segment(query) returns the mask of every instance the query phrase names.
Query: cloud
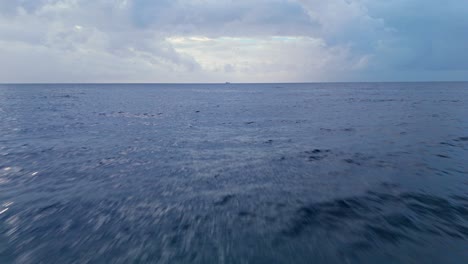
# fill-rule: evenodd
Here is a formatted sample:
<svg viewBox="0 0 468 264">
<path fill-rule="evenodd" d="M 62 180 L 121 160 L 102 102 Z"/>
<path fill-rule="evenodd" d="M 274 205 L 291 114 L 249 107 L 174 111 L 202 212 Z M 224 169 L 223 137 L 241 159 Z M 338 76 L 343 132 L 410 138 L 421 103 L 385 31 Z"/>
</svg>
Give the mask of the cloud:
<svg viewBox="0 0 468 264">
<path fill-rule="evenodd" d="M 395 0 L 387 3 L 376 4 L 369 1 L 369 10 L 379 16 L 395 29 L 395 33 L 389 37 L 382 40 L 378 47 L 379 56 L 383 62 L 387 62 L 391 67 L 406 70 L 429 70 L 433 71 L 442 70 L 468 70 L 468 54 L 464 51 L 468 43 L 468 8 L 466 1 L 448 0 L 442 4 L 432 3 L 420 0 L 409 1 Z"/>
<path fill-rule="evenodd" d="M 183 76 L 198 69 L 198 64 L 192 58 L 179 54 L 163 39 L 154 32 L 143 30 L 134 30 L 125 19 L 127 11 L 123 2 L 117 8 L 110 5 L 111 1 L 92 2 L 71 1 L 51 1 L 39 6 L 25 6 L 18 4 L 14 12 L 0 18 L 0 29 L 2 37 L 0 41 L 0 55 L 3 61 L 0 65 L 0 80 L 7 82 L 74 82 L 153 81 L 157 80 L 166 81 L 177 81 L 171 76 Z M 97 10 L 103 11 L 107 8 L 112 11 L 110 15 L 105 15 L 105 19 L 99 18 Z"/>
<path fill-rule="evenodd" d="M 325 81 L 334 80 L 336 74 L 345 74 L 350 69 L 358 69 L 366 63 L 360 58 L 353 58 L 347 47 L 330 47 L 322 40 L 309 37 L 266 37 L 262 38 L 236 37 L 208 38 L 190 37 L 177 37 L 167 39 L 179 53 L 189 55 L 195 59 L 205 71 L 215 73 L 214 81 L 221 81 L 232 78 L 245 82 L 253 81 L 278 82 L 286 82 L 292 79 L 300 82 L 307 81 L 311 79 Z"/>
<path fill-rule="evenodd" d="M 289 35 L 301 35 L 308 31 L 313 24 L 302 7 L 293 1 L 277 0 L 259 0 L 255 1 L 247 0 L 194 0 L 190 1 L 172 0 L 155 1 L 147 0 L 134 0 L 131 5 L 131 17 L 133 24 L 141 28 L 155 28 L 167 35 L 204 35 L 209 37 L 238 36 L 254 36 Z"/>
<path fill-rule="evenodd" d="M 468 55 L 464 50 L 468 44 L 468 5 L 461 0 L 448 0 L 442 5 L 420 0 L 393 0 L 389 1 L 373 0 L 261 0 L 257 1 L 237 0 L 158 0 L 0 0 L 0 82 L 184 82 L 239 81 L 243 82 L 381 80 L 436 80 L 466 79 L 468 71 Z"/>
</svg>

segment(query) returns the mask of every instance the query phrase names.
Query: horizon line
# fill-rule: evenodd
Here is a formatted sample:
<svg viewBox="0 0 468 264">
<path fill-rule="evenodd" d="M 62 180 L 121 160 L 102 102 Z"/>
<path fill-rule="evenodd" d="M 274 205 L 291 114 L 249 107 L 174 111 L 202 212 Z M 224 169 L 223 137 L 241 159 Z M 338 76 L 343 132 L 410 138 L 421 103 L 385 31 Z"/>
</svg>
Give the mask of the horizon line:
<svg viewBox="0 0 468 264">
<path fill-rule="evenodd" d="M 319 82 L 321 81 L 313 82 L 315 81 L 309 82 L 205 82 L 183 82 L 179 83 L 175 82 L 10 82 L 0 83 L 0 85 L 74 85 L 78 84 L 83 85 L 130 85 L 128 84 L 137 85 L 218 85 L 223 84 L 227 85 L 238 84 L 335 84 L 340 83 L 344 84 L 349 83 L 459 83 L 468 82 L 468 80 L 458 80 L 442 81 L 437 81 L 327 81 Z"/>
</svg>

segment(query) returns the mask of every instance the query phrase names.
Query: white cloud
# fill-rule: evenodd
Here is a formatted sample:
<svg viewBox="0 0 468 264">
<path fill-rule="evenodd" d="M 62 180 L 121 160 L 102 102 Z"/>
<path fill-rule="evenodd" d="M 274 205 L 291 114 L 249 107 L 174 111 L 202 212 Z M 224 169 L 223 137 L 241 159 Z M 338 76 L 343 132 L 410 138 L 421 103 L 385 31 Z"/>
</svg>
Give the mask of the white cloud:
<svg viewBox="0 0 468 264">
<path fill-rule="evenodd" d="M 328 47 L 323 40 L 307 37 L 289 37 L 241 38 L 237 37 L 210 38 L 190 37 L 177 37 L 168 39 L 179 53 L 193 57 L 201 66 L 204 71 L 212 73 L 216 81 L 220 81 L 233 78 L 239 81 L 250 81 L 285 82 L 293 79 L 297 81 L 319 80 L 324 81 L 334 79 L 336 73 L 345 74 L 347 70 L 356 68 L 363 64 L 361 58 L 353 59 L 347 47 Z"/>
</svg>

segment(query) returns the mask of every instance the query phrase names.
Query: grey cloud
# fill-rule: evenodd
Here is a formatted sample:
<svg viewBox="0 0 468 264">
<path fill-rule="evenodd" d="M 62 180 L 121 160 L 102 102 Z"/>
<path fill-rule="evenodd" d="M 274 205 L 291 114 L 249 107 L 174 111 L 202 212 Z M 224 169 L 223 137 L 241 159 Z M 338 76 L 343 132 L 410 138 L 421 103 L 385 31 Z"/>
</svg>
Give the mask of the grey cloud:
<svg viewBox="0 0 468 264">
<path fill-rule="evenodd" d="M 297 2 L 281 0 L 272 0 L 248 1 L 244 0 L 234 1 L 219 0 L 199 1 L 163 1 L 135 0 L 131 6 L 132 20 L 137 27 L 148 28 L 154 27 L 163 32 L 173 34 L 195 34 L 213 37 L 224 36 L 259 36 L 282 35 L 308 35 L 313 24 L 308 17 L 304 9 Z"/>
<path fill-rule="evenodd" d="M 199 65 L 189 56 L 177 53 L 165 39 L 152 30 L 135 30 L 128 16 L 130 7 L 125 5 L 125 1 L 88 1 L 84 0 L 80 1 L 63 0 L 61 1 L 42 1 L 42 5 L 29 6 L 27 1 L 16 1 L 14 8 L 12 2 L 9 8 L 12 13 L 0 16 L 0 56 L 3 60 L 3 75 L 0 81 L 37 81 L 49 80 L 54 81 L 75 80 L 120 80 L 124 78 L 144 79 L 149 76 L 161 79 L 167 78 L 171 73 L 186 72 L 193 72 L 199 70 Z M 44 64 L 41 70 L 31 65 Z"/>
</svg>

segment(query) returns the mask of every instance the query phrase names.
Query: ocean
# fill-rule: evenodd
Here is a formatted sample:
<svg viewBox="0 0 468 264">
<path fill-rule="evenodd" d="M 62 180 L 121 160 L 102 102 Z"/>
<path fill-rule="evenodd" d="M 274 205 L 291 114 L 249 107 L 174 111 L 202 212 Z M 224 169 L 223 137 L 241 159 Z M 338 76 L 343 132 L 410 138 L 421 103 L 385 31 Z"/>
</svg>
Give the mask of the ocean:
<svg viewBox="0 0 468 264">
<path fill-rule="evenodd" d="M 468 263 L 468 82 L 433 83 L 315 83 L 293 84 L 0 84 L 0 263 L 311 263 Z"/>
</svg>

